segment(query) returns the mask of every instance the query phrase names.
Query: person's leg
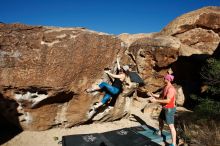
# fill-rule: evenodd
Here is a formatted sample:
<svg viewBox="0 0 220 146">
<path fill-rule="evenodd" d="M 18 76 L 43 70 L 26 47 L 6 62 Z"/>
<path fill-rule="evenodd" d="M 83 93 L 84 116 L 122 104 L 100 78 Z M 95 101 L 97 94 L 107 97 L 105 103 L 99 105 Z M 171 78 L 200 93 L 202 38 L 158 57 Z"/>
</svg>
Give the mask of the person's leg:
<svg viewBox="0 0 220 146">
<path fill-rule="evenodd" d="M 164 124 L 164 123 L 163 119 L 158 118 L 160 119 L 158 119 L 159 123 L 159 127 L 160 135 L 161 135 L 163 130 Z"/>
<path fill-rule="evenodd" d="M 159 135 L 162 135 L 163 128 L 164 126 L 165 114 L 165 110 L 163 107 L 158 118 L 159 124 L 159 131 L 157 131 L 158 136 Z"/>
<path fill-rule="evenodd" d="M 176 146 L 176 131 L 174 125 L 175 124 L 170 124 L 167 126 L 169 126 L 171 133 L 172 139 L 172 143 L 173 145 L 171 146 Z"/>
<path fill-rule="evenodd" d="M 115 95 L 116 94 L 119 92 L 119 89 L 113 86 L 112 86 L 109 84 L 105 82 L 101 82 L 103 83 L 99 84 L 99 86 L 102 90 L 104 87 L 107 91 L 108 92 Z"/>
<path fill-rule="evenodd" d="M 97 104 L 93 106 L 95 109 L 96 109 L 103 105 L 103 103 L 102 102 L 98 102 Z"/>
<path fill-rule="evenodd" d="M 114 95 L 118 93 L 119 92 L 119 88 L 118 90 L 117 88 L 112 86 L 109 84 L 105 82 L 100 83 L 99 85 L 95 86 L 92 88 L 86 89 L 86 92 L 93 92 L 104 88 L 109 92 L 112 94 L 114 94 Z"/>
<path fill-rule="evenodd" d="M 171 146 L 176 146 L 176 132 L 174 124 L 174 115 L 176 111 L 176 108 L 168 108 L 165 115 L 166 117 L 166 121 L 170 129 L 171 134 L 172 138 L 172 142 Z"/>
<path fill-rule="evenodd" d="M 111 97 L 111 95 L 107 93 L 106 92 L 101 102 L 103 104 L 107 103 L 108 101 Z"/>
<path fill-rule="evenodd" d="M 95 109 L 99 108 L 101 106 L 106 103 L 107 103 L 107 102 L 111 97 L 111 95 L 107 93 L 106 92 L 102 100 L 100 100 L 102 101 L 93 106 Z"/>
<path fill-rule="evenodd" d="M 94 86 L 94 87 L 87 89 L 86 88 L 86 92 L 92 92 L 102 89 L 97 85 Z"/>
<path fill-rule="evenodd" d="M 109 84 L 105 82 L 102 82 L 98 85 L 96 85 L 91 88 L 87 89 L 86 88 L 86 92 L 92 92 L 105 88 L 103 87 L 111 86 Z"/>
</svg>

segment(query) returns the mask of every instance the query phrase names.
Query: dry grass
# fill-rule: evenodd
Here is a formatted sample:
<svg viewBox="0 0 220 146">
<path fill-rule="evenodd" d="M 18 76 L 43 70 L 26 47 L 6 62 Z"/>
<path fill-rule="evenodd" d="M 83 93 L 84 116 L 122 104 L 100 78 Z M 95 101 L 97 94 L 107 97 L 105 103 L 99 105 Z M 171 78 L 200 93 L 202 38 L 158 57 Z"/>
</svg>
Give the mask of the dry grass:
<svg viewBox="0 0 220 146">
<path fill-rule="evenodd" d="M 206 120 L 202 120 L 197 122 L 196 123 L 188 122 L 184 124 L 184 131 L 186 135 L 190 138 L 190 145 L 197 146 L 195 145 L 204 146 L 220 146 L 220 124 L 215 121 L 211 120 L 211 121 Z"/>
</svg>

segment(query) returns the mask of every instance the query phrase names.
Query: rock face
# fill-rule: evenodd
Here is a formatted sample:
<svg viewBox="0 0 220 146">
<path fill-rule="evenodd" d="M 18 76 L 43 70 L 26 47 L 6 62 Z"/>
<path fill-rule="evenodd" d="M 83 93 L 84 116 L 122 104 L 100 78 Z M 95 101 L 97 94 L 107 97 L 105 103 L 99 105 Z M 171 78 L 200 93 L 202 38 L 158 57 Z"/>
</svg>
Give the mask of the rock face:
<svg viewBox="0 0 220 146">
<path fill-rule="evenodd" d="M 139 38 L 134 41 L 130 42 L 130 37 L 123 37 L 122 40 L 129 43 L 128 54 L 133 57 L 135 61 L 133 62 L 144 79 L 147 83 L 149 84 L 145 86 L 145 90 L 149 91 L 156 91 L 160 89 L 163 85 L 162 78 L 169 68 L 173 69 L 177 83 L 188 82 L 183 86 L 193 87 L 187 84 L 195 84 L 197 87 L 199 83 L 196 83 L 198 79 L 199 75 L 198 70 L 204 60 L 215 52 L 219 45 L 220 39 L 219 33 L 220 31 L 220 7 L 206 7 L 201 9 L 183 15 L 174 20 L 164 28 L 161 32 L 150 35 L 146 35 L 146 37 Z M 191 74 L 189 73 L 193 74 L 193 78 L 185 75 Z M 184 57 L 189 58 L 190 59 L 185 59 Z"/>
<path fill-rule="evenodd" d="M 134 42 L 139 39 L 144 38 L 150 38 L 154 36 L 155 34 L 156 33 L 152 33 L 144 34 L 145 33 L 137 34 L 130 34 L 125 33 L 118 35 L 119 38 L 126 43 L 127 47 L 128 47 Z"/>
<path fill-rule="evenodd" d="M 159 87 L 163 86 L 163 76 L 165 72 L 164 69 L 178 59 L 179 53 L 180 44 L 179 40 L 171 36 L 168 36 L 164 37 L 144 38 L 138 40 L 131 44 L 131 45 L 128 50 L 131 55 L 135 59 L 135 63 L 140 74 L 146 83 L 150 83 L 145 86 L 146 90 L 153 90 L 155 91 Z"/>
<path fill-rule="evenodd" d="M 26 130 L 44 130 L 55 127 L 70 127 L 76 125 L 93 121 L 99 122 L 110 121 L 119 119 L 129 114 L 129 107 L 134 96 L 145 97 L 147 91 L 158 92 L 163 86 L 163 77 L 167 72 L 171 68 L 175 77 L 175 83 L 179 85 L 179 105 L 183 105 L 187 94 L 186 87 L 191 89 L 200 88 L 198 82 L 198 77 L 199 63 L 212 54 L 219 54 L 220 30 L 220 7 L 207 7 L 186 14 L 179 17 L 169 24 L 160 33 L 128 35 L 130 34 L 122 34 L 118 36 L 95 32 L 84 28 L 62 28 L 35 26 L 30 26 L 19 24 L 0 24 L 0 116 L 4 116 L 10 122 Z M 92 104 L 102 98 L 103 94 L 99 93 L 89 94 L 84 90 L 102 81 L 107 81 L 110 79 L 104 73 L 104 69 L 108 68 L 115 72 L 116 62 L 116 56 L 121 57 L 121 63 L 130 65 L 132 70 L 137 71 L 147 84 L 134 93 L 126 97 L 120 95 L 115 104 L 114 108 L 106 108 L 92 119 L 88 119 L 87 114 Z M 129 88 L 125 87 L 124 92 L 129 93 Z"/>
<path fill-rule="evenodd" d="M 206 7 L 186 14 L 179 17 L 166 26 L 159 34 L 159 35 L 172 36 L 179 38 L 182 44 L 186 45 L 188 46 L 182 46 L 182 49 L 181 54 L 184 56 L 189 56 L 196 53 L 197 54 L 207 54 L 212 55 L 219 43 L 220 39 L 219 35 L 220 29 L 220 8 L 218 7 Z M 185 53 L 187 52 L 192 52 L 190 53 Z M 194 51 L 191 50 L 193 49 Z"/>
<path fill-rule="evenodd" d="M 0 55 L 1 53 L 0 72 L 1 76 L 0 81 L 1 92 L 4 97 L 14 101 L 19 104 L 8 105 L 15 106 L 10 109 L 18 109 L 19 119 L 21 125 L 24 129 L 35 130 L 42 130 L 47 129 L 55 125 L 70 126 L 80 123 L 86 120 L 86 115 L 88 108 L 92 102 L 94 97 L 85 93 L 84 90 L 93 84 L 102 80 L 104 73 L 104 68 L 113 68 L 117 53 L 118 55 L 122 54 L 125 50 L 125 48 L 121 47 L 121 41 L 114 36 L 90 31 L 82 28 L 63 28 L 41 27 L 28 26 L 19 24 L 9 25 L 1 24 L 0 29 Z M 11 110 L 8 108 L 3 108 L 3 113 L 6 110 Z M 2 106 L 6 103 L 2 101 Z M 12 115 L 17 113 L 11 112 Z"/>
</svg>

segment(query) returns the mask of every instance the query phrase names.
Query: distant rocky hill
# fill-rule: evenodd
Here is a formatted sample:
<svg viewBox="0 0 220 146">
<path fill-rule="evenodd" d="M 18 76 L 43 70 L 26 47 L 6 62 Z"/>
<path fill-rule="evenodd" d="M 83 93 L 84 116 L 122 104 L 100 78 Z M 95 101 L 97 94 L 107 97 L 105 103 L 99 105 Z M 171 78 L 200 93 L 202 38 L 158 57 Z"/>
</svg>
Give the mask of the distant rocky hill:
<svg viewBox="0 0 220 146">
<path fill-rule="evenodd" d="M 122 34 L 118 36 L 101 33 L 81 28 L 65 28 L 38 26 L 30 26 L 22 24 L 8 24 L 0 23 L 0 110 L 0 114 L 9 121 L 25 130 L 44 130 L 55 127 L 70 127 L 76 125 L 83 124 L 88 122 L 87 114 L 92 104 L 102 98 L 102 94 L 87 94 L 84 90 L 104 80 L 108 82 L 109 78 L 104 74 L 104 69 L 108 68 L 115 72 L 117 55 L 121 58 L 121 64 L 129 64 L 131 68 L 139 73 L 146 83 L 144 87 L 139 88 L 137 95 L 141 97 L 146 97 L 145 91 L 157 91 L 163 86 L 162 77 L 168 69 L 172 68 L 178 88 L 182 86 L 184 94 L 180 94 L 186 96 L 195 89 L 199 89 L 200 87 L 198 76 L 198 70 L 203 60 L 220 50 L 219 44 L 220 40 L 220 7 L 206 7 L 201 9 L 185 14 L 177 18 L 165 27 L 161 32 L 149 34 Z M 132 95 L 128 96 L 122 96 L 129 91 L 129 88 L 125 87 L 124 93 L 118 97 L 115 107 L 111 111 L 104 115 L 98 114 L 93 120 L 102 122 L 120 119 L 129 114 L 129 107 L 132 102 Z"/>
</svg>

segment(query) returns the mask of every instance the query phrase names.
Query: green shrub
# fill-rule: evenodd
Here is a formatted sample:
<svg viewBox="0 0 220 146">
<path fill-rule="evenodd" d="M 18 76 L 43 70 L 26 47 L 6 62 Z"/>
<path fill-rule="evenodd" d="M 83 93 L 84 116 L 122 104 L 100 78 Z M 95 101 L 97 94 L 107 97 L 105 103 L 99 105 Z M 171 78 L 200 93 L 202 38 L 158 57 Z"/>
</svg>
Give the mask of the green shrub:
<svg viewBox="0 0 220 146">
<path fill-rule="evenodd" d="M 220 115 L 220 102 L 215 101 L 207 99 L 204 99 L 200 104 L 196 106 L 195 110 L 195 114 L 196 114 L 201 118 L 206 118 L 204 119 L 209 118 L 207 119 L 213 118 L 211 119 L 216 118 L 218 118 Z"/>
<path fill-rule="evenodd" d="M 215 97 L 219 95 L 220 95 L 220 60 L 212 58 L 208 59 L 206 63 L 201 69 L 201 70 L 200 74 L 203 81 L 205 85 L 208 85 L 208 88 L 207 93 Z"/>
</svg>

